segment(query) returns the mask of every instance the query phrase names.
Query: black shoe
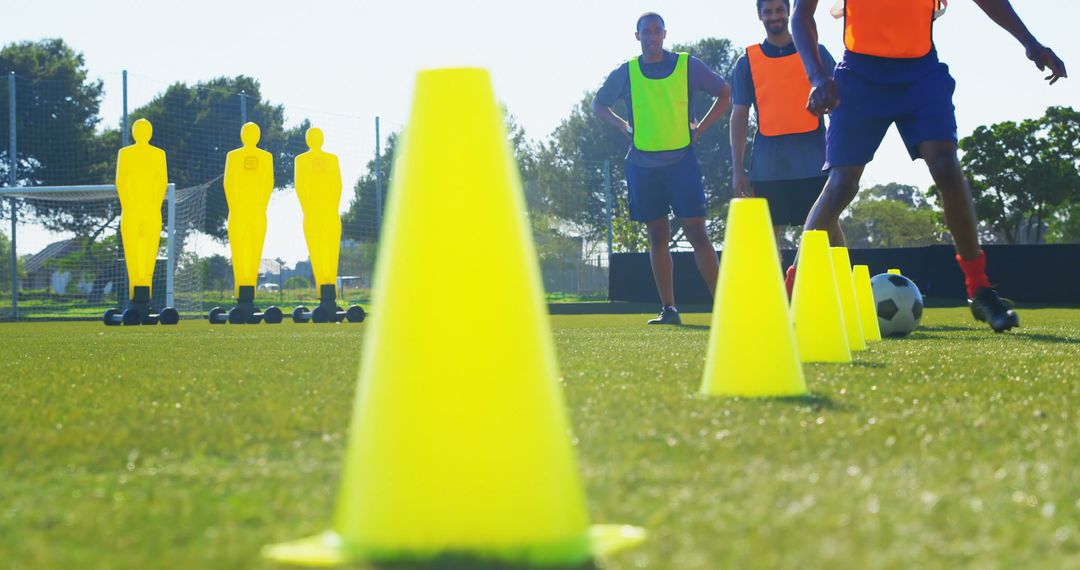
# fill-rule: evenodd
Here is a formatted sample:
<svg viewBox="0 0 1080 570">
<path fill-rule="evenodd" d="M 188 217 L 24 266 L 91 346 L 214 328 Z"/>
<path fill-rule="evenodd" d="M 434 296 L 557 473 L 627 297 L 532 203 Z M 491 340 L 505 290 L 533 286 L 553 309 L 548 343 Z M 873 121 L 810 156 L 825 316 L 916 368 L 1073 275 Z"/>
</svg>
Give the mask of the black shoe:
<svg viewBox="0 0 1080 570">
<path fill-rule="evenodd" d="M 657 317 L 647 322 L 650 325 L 681 325 L 682 323 L 681 318 L 677 310 L 673 307 L 664 306 Z"/>
<path fill-rule="evenodd" d="M 1005 304 L 994 289 L 985 287 L 977 290 L 974 298 L 968 300 L 973 315 L 976 320 L 988 323 L 994 331 L 1000 333 L 1019 326 L 1019 318 L 1015 311 Z"/>
</svg>

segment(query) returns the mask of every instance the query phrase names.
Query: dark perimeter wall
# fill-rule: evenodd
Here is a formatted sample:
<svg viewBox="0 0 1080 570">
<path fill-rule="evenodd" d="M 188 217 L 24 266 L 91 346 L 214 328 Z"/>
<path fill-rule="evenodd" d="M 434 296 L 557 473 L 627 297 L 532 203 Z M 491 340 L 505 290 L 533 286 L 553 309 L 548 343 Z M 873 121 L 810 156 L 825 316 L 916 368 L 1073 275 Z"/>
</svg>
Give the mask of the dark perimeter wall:
<svg viewBox="0 0 1080 570">
<path fill-rule="evenodd" d="M 984 247 L 987 256 L 989 277 L 994 284 L 998 285 L 1002 295 L 1018 302 L 1041 303 L 1080 303 L 1080 244 L 1055 244 L 1051 245 L 988 245 Z M 963 276 L 954 259 L 955 252 L 952 246 L 938 245 L 916 248 L 850 249 L 852 264 L 868 265 L 872 276 L 892 268 L 897 268 L 916 283 L 925 297 L 962 300 L 966 298 Z M 635 254 L 613 254 L 609 274 L 609 298 L 614 301 L 659 303 L 651 272 L 648 253 Z M 698 304 L 711 302 L 704 282 L 698 272 L 691 252 L 675 252 L 674 256 L 675 296 L 678 304 Z M 794 251 L 784 251 L 784 268 L 791 263 Z"/>
</svg>

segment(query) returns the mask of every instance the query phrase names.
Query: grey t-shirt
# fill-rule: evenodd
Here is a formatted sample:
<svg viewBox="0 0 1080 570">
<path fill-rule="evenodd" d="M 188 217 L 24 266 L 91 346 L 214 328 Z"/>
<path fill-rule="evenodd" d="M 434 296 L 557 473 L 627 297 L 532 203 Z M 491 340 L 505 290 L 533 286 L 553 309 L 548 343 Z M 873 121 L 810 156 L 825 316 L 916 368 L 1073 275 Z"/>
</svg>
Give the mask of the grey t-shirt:
<svg viewBox="0 0 1080 570">
<path fill-rule="evenodd" d="M 759 132 L 755 135 L 749 179 L 755 181 L 796 180 L 823 176 L 822 168 L 825 161 L 825 125 L 822 119 L 817 130 L 806 133 L 776 136 L 766 136 Z M 744 53 L 735 64 L 732 81 L 732 105 L 756 106 L 755 90 L 748 58 Z M 787 56 L 797 53 L 793 42 L 781 48 L 765 41 L 761 45 L 764 55 L 771 58 Z M 823 45 L 819 48 L 824 63 L 830 70 L 836 66 L 835 61 Z"/>
<path fill-rule="evenodd" d="M 598 104 L 607 107 L 613 107 L 620 99 L 626 103 L 628 124 L 634 125 L 631 101 L 629 67 L 628 63 L 624 63 L 609 74 L 597 92 L 595 100 Z M 690 56 L 687 65 L 688 93 L 691 97 L 697 91 L 702 91 L 715 97 L 720 95 L 726 83 L 723 78 L 698 58 Z M 626 158 L 628 162 L 646 168 L 659 167 L 677 163 L 685 156 L 690 147 L 675 150 L 650 152 L 638 150 L 631 145 Z M 639 62 L 642 73 L 646 77 L 652 79 L 662 79 L 674 72 L 678 59 L 678 55 L 665 49 L 661 62 L 649 63 Z M 688 115 L 693 123 L 699 120 L 694 114 L 694 110 L 690 109 Z"/>
</svg>

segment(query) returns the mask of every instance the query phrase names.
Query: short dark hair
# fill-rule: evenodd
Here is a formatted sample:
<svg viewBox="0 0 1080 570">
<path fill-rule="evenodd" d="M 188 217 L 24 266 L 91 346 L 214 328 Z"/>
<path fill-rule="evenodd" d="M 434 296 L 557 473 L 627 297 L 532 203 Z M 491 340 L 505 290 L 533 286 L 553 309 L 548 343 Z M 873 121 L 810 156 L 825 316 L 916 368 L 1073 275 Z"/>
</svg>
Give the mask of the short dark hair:
<svg viewBox="0 0 1080 570">
<path fill-rule="evenodd" d="M 767 0 L 756 0 L 757 10 L 759 14 L 762 9 L 763 5 Z M 782 0 L 786 7 L 790 10 L 791 6 L 790 4 L 790 0 Z"/>
<path fill-rule="evenodd" d="M 663 18 L 659 14 L 655 12 L 647 12 L 638 17 L 636 25 L 636 31 L 640 32 L 641 27 L 643 22 L 647 19 L 651 18 L 655 18 L 659 20 L 662 27 L 666 29 L 666 25 Z"/>
</svg>

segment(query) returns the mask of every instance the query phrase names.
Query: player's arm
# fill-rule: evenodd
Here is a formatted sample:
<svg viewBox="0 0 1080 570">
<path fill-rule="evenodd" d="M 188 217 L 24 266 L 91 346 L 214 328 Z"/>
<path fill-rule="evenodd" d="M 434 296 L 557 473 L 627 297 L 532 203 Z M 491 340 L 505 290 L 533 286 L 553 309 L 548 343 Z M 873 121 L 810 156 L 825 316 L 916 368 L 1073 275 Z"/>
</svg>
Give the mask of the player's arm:
<svg viewBox="0 0 1080 570">
<path fill-rule="evenodd" d="M 1051 49 L 1040 44 L 1027 28 L 1013 8 L 1009 0 L 975 0 L 975 2 L 995 23 L 1015 37 L 1025 48 L 1027 57 L 1034 62 L 1040 71 L 1048 68 L 1051 74 L 1045 78 L 1053 85 L 1058 79 L 1067 77 L 1067 73 L 1063 62 Z"/>
<path fill-rule="evenodd" d="M 749 196 L 749 182 L 744 167 L 744 161 L 747 138 L 749 130 L 749 119 L 750 107 L 746 105 L 734 104 L 732 108 L 729 124 L 730 140 L 732 163 L 732 185 L 736 197 Z"/>
<path fill-rule="evenodd" d="M 827 113 L 840 104 L 838 89 L 832 78 L 832 70 L 827 68 L 821 57 L 814 14 L 819 0 L 795 0 L 791 20 L 792 33 L 795 45 L 803 62 L 812 87 L 808 99 L 807 110 L 816 115 L 821 115 Z"/>
<path fill-rule="evenodd" d="M 592 111 L 602 122 L 619 131 L 631 143 L 633 139 L 631 128 L 627 121 L 614 112 L 611 106 L 618 98 L 614 94 L 620 92 L 622 86 L 617 84 L 621 78 L 620 73 L 622 69 L 621 67 L 610 74 L 595 95 L 591 105 Z M 629 80 L 628 73 L 625 80 Z"/>
<path fill-rule="evenodd" d="M 592 111 L 601 121 L 622 133 L 628 140 L 632 140 L 632 136 L 629 124 L 626 120 L 619 116 L 609 107 L 601 104 L 594 98 L 592 105 Z"/>
</svg>

